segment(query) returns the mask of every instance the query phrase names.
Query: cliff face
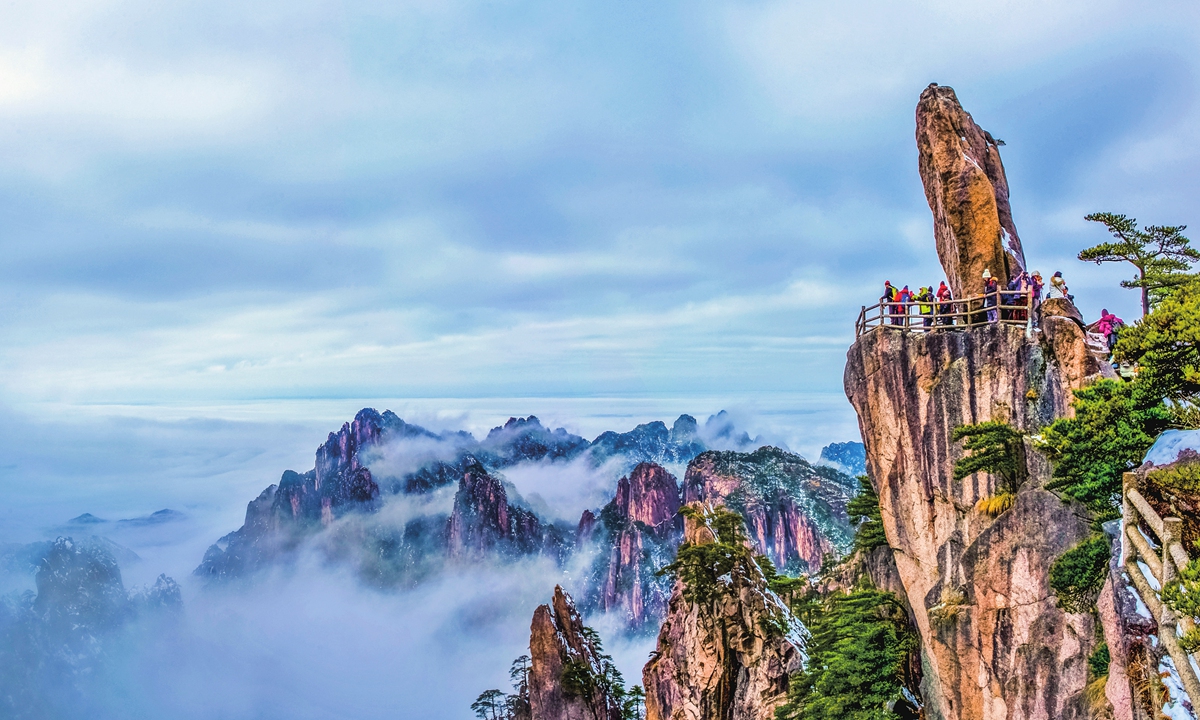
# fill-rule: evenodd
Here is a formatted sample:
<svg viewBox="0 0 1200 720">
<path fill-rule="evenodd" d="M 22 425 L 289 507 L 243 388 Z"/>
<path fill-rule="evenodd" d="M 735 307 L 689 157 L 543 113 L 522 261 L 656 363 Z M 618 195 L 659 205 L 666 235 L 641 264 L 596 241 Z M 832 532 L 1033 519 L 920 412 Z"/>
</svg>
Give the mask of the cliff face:
<svg viewBox="0 0 1200 720">
<path fill-rule="evenodd" d="M 742 514 L 751 540 L 759 551 L 771 558 L 777 567 L 802 572 L 819 570 L 824 556 L 833 551 L 846 553 L 853 538 L 845 506 L 857 490 L 857 482 L 830 468 L 812 466 L 800 456 L 772 447 L 763 447 L 752 453 L 710 451 L 702 454 L 690 463 L 684 480 L 683 497 L 685 503 L 700 502 L 726 505 Z"/>
<path fill-rule="evenodd" d="M 667 617 L 660 630 L 657 647 L 643 671 L 643 684 L 646 694 L 646 720 L 771 720 L 777 707 L 786 700 L 789 676 L 801 667 L 805 632 L 778 597 L 769 591 L 761 572 L 753 562 L 739 566 L 721 581 L 725 586 L 712 603 L 692 603 L 684 597 L 684 583 L 677 582 L 671 596 Z M 711 529 L 688 519 L 685 539 L 694 545 L 714 542 Z"/>
<path fill-rule="evenodd" d="M 682 536 L 679 489 L 676 479 L 661 466 L 651 463 L 640 463 L 630 474 L 619 481 L 614 500 L 601 510 L 598 527 L 596 518 L 589 510 L 581 517 L 579 534 L 581 542 L 593 541 L 600 544 L 599 554 L 593 566 L 584 596 L 586 609 L 621 613 L 628 629 L 636 631 L 655 626 L 665 613 L 670 590 L 668 581 L 656 575 L 657 570 L 671 560 Z"/>
<path fill-rule="evenodd" d="M 544 530 L 538 516 L 526 509 L 510 505 L 504 485 L 477 464 L 469 467 L 461 478 L 454 502 L 454 507 L 447 526 L 447 545 L 450 556 L 456 558 L 480 558 L 493 551 L 521 554 L 535 552 L 542 547 Z"/>
<path fill-rule="evenodd" d="M 983 292 L 982 271 L 987 269 L 1003 283 L 1026 268 L 1023 252 L 1012 218 L 1007 182 L 996 140 L 976 124 L 960 104 L 952 88 L 932 84 L 921 94 L 916 111 L 916 138 L 919 155 L 919 171 L 933 216 L 938 255 L 947 271 L 947 280 L 956 298 Z"/>
<path fill-rule="evenodd" d="M 557 585 L 551 603 L 535 609 L 531 626 L 528 695 L 532 720 L 621 720 L 621 709 L 609 693 L 595 687 L 583 689 L 603 673 L 601 652 L 588 634 L 571 598 Z"/>
<path fill-rule="evenodd" d="M 1092 617 L 1060 612 L 1048 585 L 1049 568 L 1056 556 L 1089 534 L 1086 513 L 1041 488 L 1050 472 L 1041 456 L 1028 447 L 1029 479 L 1019 490 L 1014 507 L 993 520 L 974 511 L 975 501 L 998 491 L 990 476 L 976 474 L 954 482 L 952 465 L 964 453 L 950 437 L 954 427 L 997 419 L 1031 432 L 1068 411 L 1071 390 L 1097 377 L 1083 374 L 1088 367 L 1059 357 L 1080 358 L 1078 344 L 1029 339 L 1021 328 L 996 325 L 963 331 L 916 335 L 878 330 L 861 337 L 849 351 L 844 386 L 858 417 L 866 448 L 869 474 L 879 493 L 884 528 L 922 639 L 925 669 L 923 689 L 927 715 L 952 720 L 972 718 L 1082 718 L 1086 660 L 1096 640 Z"/>
</svg>

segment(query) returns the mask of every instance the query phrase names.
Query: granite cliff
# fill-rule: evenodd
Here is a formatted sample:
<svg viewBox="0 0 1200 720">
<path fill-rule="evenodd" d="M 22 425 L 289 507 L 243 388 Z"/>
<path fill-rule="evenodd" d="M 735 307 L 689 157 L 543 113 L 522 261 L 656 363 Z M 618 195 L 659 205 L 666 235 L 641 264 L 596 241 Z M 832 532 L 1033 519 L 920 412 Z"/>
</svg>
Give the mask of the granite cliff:
<svg viewBox="0 0 1200 720">
<path fill-rule="evenodd" d="M 1040 330 L 1029 334 L 1024 327 L 993 325 L 917 335 L 880 327 L 862 335 L 848 351 L 844 380 L 846 393 L 856 411 L 866 450 L 868 473 L 879 496 L 885 533 L 922 642 L 924 672 L 922 689 L 927 717 L 949 720 L 1086 718 L 1087 659 L 1099 639 L 1092 615 L 1067 613 L 1057 607 L 1048 580 L 1054 558 L 1089 534 L 1089 515 L 1083 507 L 1066 502 L 1042 487 L 1050 476 L 1047 462 L 1027 441 L 1023 477 L 1012 507 L 995 517 L 976 510 L 976 501 L 1000 493 L 996 479 L 984 472 L 954 480 L 954 464 L 965 452 L 951 437 L 955 427 L 998 420 L 1031 435 L 1056 418 L 1070 414 L 1071 392 L 1101 376 L 1105 367 L 1089 352 L 1076 319 L 1046 313 Z M 952 89 L 932 85 L 922 94 L 916 114 L 921 175 L 934 217 L 938 253 L 956 295 L 979 292 L 978 278 L 985 267 L 1002 278 L 1020 271 L 1025 263 L 1008 204 L 1008 190 L 996 140 L 980 129 L 958 103 Z"/>
<path fill-rule="evenodd" d="M 578 535 L 580 544 L 597 546 L 597 556 L 585 581 L 584 606 L 589 611 L 619 613 L 628 628 L 635 631 L 653 630 L 664 616 L 670 591 L 668 583 L 655 573 L 671 561 L 682 536 L 682 518 L 677 514 L 680 506 L 679 487 L 675 478 L 659 465 L 643 462 L 619 481 L 614 499 L 601 510 L 598 517 L 590 511 L 585 511 L 580 523 Z"/>
<path fill-rule="evenodd" d="M 677 580 L 671 595 L 668 612 L 659 633 L 657 647 L 642 673 L 646 697 L 646 720 L 771 720 L 777 707 L 785 701 L 790 675 L 802 666 L 806 631 L 780 598 L 771 591 L 760 568 L 748 555 L 715 580 L 713 589 L 703 597 L 694 597 L 684 579 Z M 697 512 L 686 519 L 685 542 L 694 547 L 718 543 L 718 533 L 706 522 L 700 502 L 692 506 Z"/>
<path fill-rule="evenodd" d="M 795 574 L 817 571 L 827 553 L 842 554 L 848 551 L 853 535 L 846 512 L 846 504 L 857 491 L 857 481 L 831 468 L 811 465 L 802 457 L 774 447 L 767 446 L 750 453 L 709 451 L 698 456 L 689 464 L 684 480 L 683 501 L 726 505 L 744 517 L 751 542 L 778 567 Z"/>
<path fill-rule="evenodd" d="M 535 611 L 530 630 L 530 667 L 528 685 L 528 703 L 533 720 L 622 720 L 622 710 L 618 696 L 610 685 L 613 669 L 599 646 L 597 636 L 586 627 L 571 598 L 557 585 L 551 603 L 539 606 Z"/>
</svg>

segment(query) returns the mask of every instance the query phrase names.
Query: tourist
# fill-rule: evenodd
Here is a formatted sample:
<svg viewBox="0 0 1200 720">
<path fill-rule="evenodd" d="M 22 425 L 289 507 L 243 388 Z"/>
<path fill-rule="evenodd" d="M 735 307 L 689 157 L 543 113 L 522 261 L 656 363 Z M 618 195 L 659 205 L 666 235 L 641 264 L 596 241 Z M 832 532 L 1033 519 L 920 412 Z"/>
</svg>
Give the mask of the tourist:
<svg viewBox="0 0 1200 720">
<path fill-rule="evenodd" d="M 983 307 L 987 309 L 987 322 L 994 323 L 998 320 L 997 302 L 998 304 L 998 285 L 996 281 L 992 276 L 989 269 L 985 269 L 981 275 L 985 282 Z"/>
<path fill-rule="evenodd" d="M 1030 277 L 1030 291 L 1032 295 L 1035 322 L 1040 317 L 1041 295 L 1044 285 L 1042 277 L 1039 271 L 1034 271 Z"/>
<path fill-rule="evenodd" d="M 897 299 L 899 312 L 903 314 L 904 319 L 896 324 L 903 324 L 906 328 L 908 324 L 909 304 L 913 301 L 914 295 L 907 285 L 904 285 L 897 295 Z"/>
<path fill-rule="evenodd" d="M 933 299 L 932 288 L 929 286 L 924 286 L 919 289 L 915 299 L 918 303 L 918 310 L 923 319 L 923 326 L 927 328 L 931 327 L 933 323 Z"/>
<path fill-rule="evenodd" d="M 1124 322 L 1118 317 L 1112 314 L 1106 309 L 1102 309 L 1102 313 L 1097 325 L 1097 330 L 1104 335 L 1108 349 L 1111 354 L 1115 347 L 1120 327 L 1124 326 Z"/>
<path fill-rule="evenodd" d="M 951 292 L 944 281 L 942 281 L 936 294 L 938 302 L 938 312 L 939 316 L 938 321 L 938 325 L 950 325 L 954 324 L 951 315 L 953 311 L 952 298 Z"/>
<path fill-rule="evenodd" d="M 1056 271 L 1051 279 L 1051 287 L 1047 294 L 1048 298 L 1059 298 L 1073 301 L 1073 295 L 1069 294 L 1069 290 L 1062 275 L 1061 271 Z"/>
<path fill-rule="evenodd" d="M 880 299 L 880 303 L 884 313 L 890 316 L 896 315 L 896 307 L 893 305 L 897 291 L 891 284 L 890 281 L 885 281 L 883 294 Z M 894 317 L 891 321 L 892 324 L 898 324 Z"/>
</svg>

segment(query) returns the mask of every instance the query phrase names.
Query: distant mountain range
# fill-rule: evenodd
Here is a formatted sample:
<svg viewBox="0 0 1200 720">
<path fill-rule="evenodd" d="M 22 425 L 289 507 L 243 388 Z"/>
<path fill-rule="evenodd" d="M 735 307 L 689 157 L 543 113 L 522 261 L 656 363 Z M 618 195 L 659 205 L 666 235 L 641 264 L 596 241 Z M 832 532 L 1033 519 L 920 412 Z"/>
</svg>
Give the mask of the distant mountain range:
<svg viewBox="0 0 1200 720">
<path fill-rule="evenodd" d="M 542 556 L 564 564 L 581 552 L 591 559 L 580 597 L 585 612 L 621 612 L 629 629 L 655 628 L 661 619 L 669 589 L 655 572 L 673 559 L 683 525 L 677 513 L 681 502 L 695 500 L 736 507 L 746 518 L 752 540 L 780 567 L 791 572 L 815 571 L 825 554 L 846 552 L 852 533 L 844 507 L 858 488 L 852 477 L 832 467 L 816 466 L 783 449 L 765 446 L 736 429 L 727 413 L 718 413 L 701 425 L 690 415 L 682 415 L 669 427 L 661 421 L 642 424 L 627 432 L 606 431 L 590 442 L 561 428 L 547 429 L 535 416 L 512 418 L 479 440 L 465 432 L 433 432 L 405 421 L 391 412 L 366 408 L 318 447 L 313 469 L 301 473 L 290 470 L 248 504 L 244 525 L 211 545 L 194 574 L 216 582 L 250 582 L 258 570 L 293 561 L 304 549 L 323 553 L 326 559 L 351 565 L 363 581 L 380 588 L 413 586 L 447 566 L 504 557 Z M 505 470 L 533 462 L 556 467 L 578 462 L 620 478 L 612 502 L 584 513 L 577 525 L 540 515 L 504 477 Z M 407 503 L 403 522 L 380 509 L 399 502 Z M 687 468 L 683 484 L 666 468 Z M 833 445 L 831 459 L 853 455 Z"/>
</svg>

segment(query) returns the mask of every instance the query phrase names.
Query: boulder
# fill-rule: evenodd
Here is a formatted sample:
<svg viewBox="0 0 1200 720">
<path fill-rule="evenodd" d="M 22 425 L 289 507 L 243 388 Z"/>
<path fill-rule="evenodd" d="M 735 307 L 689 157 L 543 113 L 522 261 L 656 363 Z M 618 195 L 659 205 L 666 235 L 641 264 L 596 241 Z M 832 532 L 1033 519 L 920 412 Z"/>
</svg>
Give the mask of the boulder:
<svg viewBox="0 0 1200 720">
<path fill-rule="evenodd" d="M 928 203 L 933 214 L 937 251 L 955 298 L 981 294 L 984 286 L 981 275 L 986 268 L 1003 283 L 1025 270 L 1025 259 L 1012 217 L 1008 187 L 996 140 L 979 126 L 961 106 L 952 88 L 931 84 L 921 94 L 916 111 L 916 137 L 919 154 L 919 169 Z"/>
<path fill-rule="evenodd" d="M 1062 317 L 1072 319 L 1082 327 L 1086 325 L 1082 314 L 1070 299 L 1062 298 L 1049 298 L 1042 301 L 1040 311 L 1042 318 L 1053 317 Z"/>
</svg>

